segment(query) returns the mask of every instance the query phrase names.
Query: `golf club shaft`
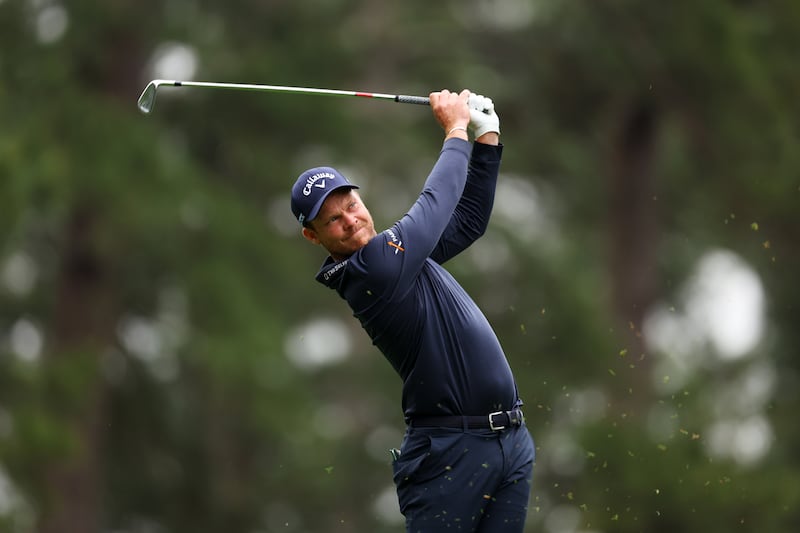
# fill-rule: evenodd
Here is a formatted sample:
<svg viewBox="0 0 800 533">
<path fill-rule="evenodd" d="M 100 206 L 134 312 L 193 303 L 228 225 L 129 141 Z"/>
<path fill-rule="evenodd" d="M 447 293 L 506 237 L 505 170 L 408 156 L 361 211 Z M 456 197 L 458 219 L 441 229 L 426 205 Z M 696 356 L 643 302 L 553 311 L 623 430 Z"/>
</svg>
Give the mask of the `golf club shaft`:
<svg viewBox="0 0 800 533">
<path fill-rule="evenodd" d="M 190 81 L 166 80 L 154 80 L 149 83 L 140 97 L 138 102 L 140 110 L 146 113 L 150 112 L 154 104 L 156 92 L 160 86 L 179 87 L 193 87 L 253 91 L 315 95 L 361 97 L 387 100 L 391 100 L 400 103 L 407 103 L 423 105 L 429 105 L 429 97 L 402 95 L 396 95 L 377 93 L 300 87 L 267 85 Z"/>
</svg>

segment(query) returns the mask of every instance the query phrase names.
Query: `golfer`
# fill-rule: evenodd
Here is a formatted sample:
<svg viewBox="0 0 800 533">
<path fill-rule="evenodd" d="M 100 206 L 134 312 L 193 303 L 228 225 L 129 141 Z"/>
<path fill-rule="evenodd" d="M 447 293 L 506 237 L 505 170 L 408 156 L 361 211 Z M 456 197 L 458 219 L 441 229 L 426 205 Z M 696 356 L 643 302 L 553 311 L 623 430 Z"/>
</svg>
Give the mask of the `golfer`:
<svg viewBox="0 0 800 533">
<path fill-rule="evenodd" d="M 329 255 L 315 278 L 345 299 L 367 333 L 403 380 L 402 405 L 407 429 L 400 450 L 392 450 L 394 481 L 408 532 L 522 532 L 527 512 L 535 448 L 524 422 L 515 380 L 500 343 L 483 313 L 442 264 L 461 252 L 484 233 L 490 218 L 502 151 L 499 141 L 499 121 L 491 99 L 465 91 L 457 93 L 446 90 L 429 94 L 433 115 L 446 133 L 442 149 L 417 200 L 399 221 L 379 234 L 354 184 L 332 167 L 316 167 L 302 173 L 292 188 L 291 207 L 306 240 L 323 247 Z M 469 143 L 468 126 L 474 133 L 474 144 Z"/>
</svg>

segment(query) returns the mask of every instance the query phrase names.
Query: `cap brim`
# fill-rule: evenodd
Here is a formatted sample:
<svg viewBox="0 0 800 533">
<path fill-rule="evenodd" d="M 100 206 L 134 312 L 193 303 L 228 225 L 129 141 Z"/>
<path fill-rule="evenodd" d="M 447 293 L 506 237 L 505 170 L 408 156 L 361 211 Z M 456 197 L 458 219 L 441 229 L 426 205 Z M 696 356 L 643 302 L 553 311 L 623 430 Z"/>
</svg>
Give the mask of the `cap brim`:
<svg viewBox="0 0 800 533">
<path fill-rule="evenodd" d="M 359 189 L 358 185 L 350 184 L 343 184 L 326 191 L 313 207 L 305 219 L 306 222 L 311 221 L 315 219 L 319 213 L 319 211 L 327 198 L 331 194 L 335 191 L 345 188 L 350 189 Z"/>
</svg>

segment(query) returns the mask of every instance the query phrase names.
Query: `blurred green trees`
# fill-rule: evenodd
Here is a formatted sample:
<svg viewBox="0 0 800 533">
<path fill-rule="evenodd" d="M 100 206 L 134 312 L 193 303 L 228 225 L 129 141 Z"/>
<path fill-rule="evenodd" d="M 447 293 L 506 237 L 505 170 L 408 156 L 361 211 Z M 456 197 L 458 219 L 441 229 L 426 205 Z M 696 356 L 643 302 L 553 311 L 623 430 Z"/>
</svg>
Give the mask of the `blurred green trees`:
<svg viewBox="0 0 800 533">
<path fill-rule="evenodd" d="M 800 11 L 794 3 L 602 1 L 413 2 L 385 5 L 363 2 L 229 2 L 216 6 L 187 2 L 3 2 L 0 10 L 0 532 L 213 531 L 401 531 L 386 449 L 399 443 L 403 430 L 398 380 L 335 295 L 312 280 L 323 253 L 301 241 L 288 207 L 288 188 L 300 170 L 322 163 L 339 167 L 359 181 L 378 225 L 390 225 L 411 204 L 437 154 L 442 136 L 426 109 L 368 101 L 165 89 L 152 116 L 139 115 L 134 102 L 148 80 L 156 77 L 296 85 L 410 94 L 466 87 L 492 97 L 501 117 L 506 158 L 493 223 L 485 238 L 448 266 L 478 301 L 495 327 L 514 368 L 538 451 L 528 531 L 793 531 L 799 509 L 796 408 L 798 404 L 798 159 L 797 58 Z"/>
</svg>

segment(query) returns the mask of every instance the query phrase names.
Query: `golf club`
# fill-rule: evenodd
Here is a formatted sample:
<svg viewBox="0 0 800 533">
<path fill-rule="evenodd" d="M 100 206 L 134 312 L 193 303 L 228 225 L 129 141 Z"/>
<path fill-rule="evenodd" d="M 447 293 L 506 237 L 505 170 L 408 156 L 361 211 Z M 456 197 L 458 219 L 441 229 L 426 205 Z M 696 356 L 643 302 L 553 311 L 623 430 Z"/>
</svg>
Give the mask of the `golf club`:
<svg viewBox="0 0 800 533">
<path fill-rule="evenodd" d="M 395 102 L 424 105 L 430 105 L 428 97 L 401 95 L 395 95 L 365 92 L 284 86 L 249 84 L 185 81 L 156 79 L 150 81 L 138 99 L 138 107 L 144 114 L 149 114 L 154 107 L 157 91 L 161 86 L 174 87 L 192 87 L 254 91 L 288 93 L 312 95 L 345 96 L 371 98 L 386 100 L 391 100 Z"/>
</svg>

